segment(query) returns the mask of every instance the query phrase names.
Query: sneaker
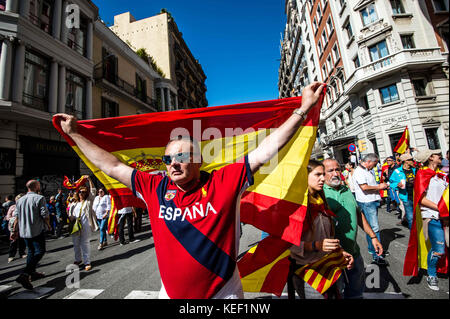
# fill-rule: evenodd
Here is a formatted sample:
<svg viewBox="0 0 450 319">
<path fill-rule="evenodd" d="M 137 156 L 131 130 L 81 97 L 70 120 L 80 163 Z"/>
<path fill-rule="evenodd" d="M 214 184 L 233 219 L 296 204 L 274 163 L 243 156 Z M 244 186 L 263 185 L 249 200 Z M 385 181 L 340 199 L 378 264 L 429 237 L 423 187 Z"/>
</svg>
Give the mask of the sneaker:
<svg viewBox="0 0 450 319">
<path fill-rule="evenodd" d="M 103 244 L 99 244 L 98 249 L 99 251 L 103 249 L 104 248 Z"/>
<path fill-rule="evenodd" d="M 106 242 L 105 242 L 103 243 L 103 247 L 105 247 L 109 244 Z"/>
<path fill-rule="evenodd" d="M 122 242 L 121 241 L 120 246 L 123 246 L 129 243 L 126 242 Z"/>
<path fill-rule="evenodd" d="M 12 262 L 14 259 L 14 257 L 9 257 L 8 259 L 8 263 Z"/>
<path fill-rule="evenodd" d="M 34 272 L 31 276 L 31 281 L 39 280 L 40 279 L 45 278 L 45 274 L 44 273 Z"/>
<path fill-rule="evenodd" d="M 378 256 L 376 257 L 374 257 L 372 263 L 376 264 L 380 266 L 386 266 L 388 265 L 387 261 L 382 257 Z"/>
<path fill-rule="evenodd" d="M 91 270 L 92 266 L 89 264 L 85 266 L 85 271 L 87 271 Z"/>
<path fill-rule="evenodd" d="M 29 275 L 25 274 L 22 274 L 18 276 L 15 281 L 21 284 L 25 289 L 32 290 L 33 288 L 32 284 L 31 284 Z"/>
<path fill-rule="evenodd" d="M 438 282 L 438 281 L 437 277 L 433 276 L 427 276 L 427 284 L 430 289 L 434 291 L 439 291 Z"/>
<path fill-rule="evenodd" d="M 22 259 L 27 258 L 27 254 L 25 254 L 21 256 Z"/>
</svg>

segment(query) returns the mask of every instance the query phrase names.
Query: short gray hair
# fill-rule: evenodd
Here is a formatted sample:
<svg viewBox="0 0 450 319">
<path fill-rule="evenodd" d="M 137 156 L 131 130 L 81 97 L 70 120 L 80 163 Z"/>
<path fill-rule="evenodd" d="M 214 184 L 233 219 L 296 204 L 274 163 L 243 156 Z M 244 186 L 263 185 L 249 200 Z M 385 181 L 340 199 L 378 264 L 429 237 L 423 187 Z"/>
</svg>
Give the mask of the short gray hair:
<svg viewBox="0 0 450 319">
<path fill-rule="evenodd" d="M 361 162 L 368 162 L 370 161 L 375 162 L 379 160 L 379 156 L 377 154 L 373 153 L 369 153 L 369 154 L 364 155 L 361 160 Z"/>
</svg>

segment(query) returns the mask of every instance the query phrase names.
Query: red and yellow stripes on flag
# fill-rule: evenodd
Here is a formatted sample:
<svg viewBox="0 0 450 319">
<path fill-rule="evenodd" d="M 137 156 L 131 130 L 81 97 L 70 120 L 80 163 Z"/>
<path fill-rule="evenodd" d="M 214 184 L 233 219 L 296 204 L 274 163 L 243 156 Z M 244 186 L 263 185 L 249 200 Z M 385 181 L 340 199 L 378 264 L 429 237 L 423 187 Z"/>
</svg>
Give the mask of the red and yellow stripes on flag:
<svg viewBox="0 0 450 319">
<path fill-rule="evenodd" d="M 294 273 L 299 276 L 307 283 L 321 294 L 325 293 L 339 278 L 343 271 L 346 267 L 346 261 L 341 251 L 337 251 L 326 255 L 317 261 L 313 263 L 303 266 Z"/>
<path fill-rule="evenodd" d="M 397 153 L 402 154 L 406 152 L 407 148 L 409 148 L 409 139 L 410 141 L 408 127 L 406 127 L 399 141 L 393 151 Z"/>
<path fill-rule="evenodd" d="M 78 121 L 78 132 L 93 143 L 114 155 L 125 164 L 143 171 L 165 171 L 165 166 L 161 160 L 166 145 L 175 129 L 182 129 L 182 135 L 189 135 L 200 141 L 203 157 L 208 154 L 210 159 L 204 162 L 201 169 L 210 172 L 240 159 L 256 148 L 261 141 L 290 117 L 294 109 L 301 106 L 301 96 L 283 99 L 241 104 L 135 115 L 123 117 Z M 309 112 L 296 134 L 286 146 L 281 149 L 275 158 L 260 169 L 254 176 L 255 184 L 242 196 L 241 207 L 241 220 L 295 244 L 299 244 L 306 207 L 306 187 L 304 182 L 307 178 L 306 168 L 316 136 L 323 97 L 323 93 L 319 102 Z M 114 198 L 118 209 L 125 207 L 146 207 L 144 202 L 133 195 L 130 190 L 121 183 L 103 173 L 85 157 L 73 140 L 62 132 L 58 118 L 53 119 L 54 125 Z"/>
<path fill-rule="evenodd" d="M 85 184 L 87 180 L 86 176 L 83 176 L 81 177 L 76 181 L 72 184 L 72 183 L 67 176 L 64 176 L 63 186 L 67 189 L 72 190 L 76 190 L 81 186 Z"/>
<path fill-rule="evenodd" d="M 114 235 L 114 239 L 117 240 L 118 236 L 118 218 L 119 220 L 117 205 L 116 207 L 115 201 L 113 196 L 111 196 L 111 209 L 109 213 L 108 224 L 108 234 L 110 235 Z"/>
<path fill-rule="evenodd" d="M 438 204 L 439 211 L 440 217 L 449 217 L 449 186 L 447 186 Z"/>
</svg>

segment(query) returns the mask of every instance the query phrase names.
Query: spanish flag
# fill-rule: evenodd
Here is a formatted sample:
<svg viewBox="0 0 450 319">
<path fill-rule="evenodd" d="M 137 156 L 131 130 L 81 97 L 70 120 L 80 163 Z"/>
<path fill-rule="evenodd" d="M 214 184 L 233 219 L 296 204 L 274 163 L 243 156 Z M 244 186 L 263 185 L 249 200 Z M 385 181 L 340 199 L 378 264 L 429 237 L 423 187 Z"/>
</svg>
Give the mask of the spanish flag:
<svg viewBox="0 0 450 319">
<path fill-rule="evenodd" d="M 80 177 L 76 182 L 72 183 L 67 176 L 64 176 L 63 186 L 67 189 L 72 190 L 78 190 L 79 188 L 80 187 L 86 183 L 87 179 L 85 176 Z"/>
<path fill-rule="evenodd" d="M 409 134 L 408 127 L 406 127 L 399 141 L 393 151 L 397 153 L 401 154 L 405 153 L 406 149 L 409 148 Z"/>
<path fill-rule="evenodd" d="M 170 136 L 189 135 L 199 141 L 203 158 L 202 170 L 210 172 L 242 158 L 257 147 L 262 140 L 287 120 L 292 114 L 293 110 L 301 106 L 301 97 L 290 98 L 241 104 L 135 115 L 101 119 L 78 121 L 78 132 L 93 143 L 114 155 L 122 162 L 144 172 L 164 174 L 166 168 L 161 159 Z M 275 157 L 258 171 L 254 177 L 254 184 L 242 195 L 241 206 L 241 220 L 291 243 L 299 245 L 307 199 L 306 195 L 307 173 L 306 169 L 315 139 L 325 90 L 323 90 L 319 101 L 310 111 L 297 132 L 287 145 L 282 148 Z M 59 117 L 53 117 L 53 124 L 74 150 L 92 171 L 113 197 L 118 210 L 124 207 L 145 207 L 145 203 L 133 195 L 130 189 L 101 171 L 88 160 L 71 138 L 62 132 Z"/>
<path fill-rule="evenodd" d="M 440 217 L 449 217 L 449 189 L 448 185 L 446 189 L 445 189 L 441 199 L 438 204 L 439 211 L 440 215 Z"/>
<path fill-rule="evenodd" d="M 119 218 L 118 214 L 118 210 L 114 200 L 114 197 L 111 196 L 111 208 L 109 213 L 108 224 L 108 234 L 110 235 L 114 235 L 114 240 L 118 240 L 118 222 Z"/>
<path fill-rule="evenodd" d="M 413 220 L 407 249 L 404 262 L 403 272 L 404 276 L 417 276 L 419 268 L 428 269 L 427 260 L 428 253 L 431 248 L 430 241 L 425 239 L 422 217 L 420 207 L 420 202 L 426 194 L 431 178 L 437 176 L 444 179 L 448 177 L 445 174 L 435 171 L 427 167 L 423 167 L 417 171 L 414 184 L 414 206 Z M 437 267 L 437 271 L 441 273 L 447 273 L 448 265 L 448 252 L 446 252 L 445 256 L 440 258 Z M 448 217 L 448 187 L 447 189 L 447 201 L 446 212 L 444 204 L 439 204 L 439 214 L 445 216 L 445 213 Z"/>
</svg>

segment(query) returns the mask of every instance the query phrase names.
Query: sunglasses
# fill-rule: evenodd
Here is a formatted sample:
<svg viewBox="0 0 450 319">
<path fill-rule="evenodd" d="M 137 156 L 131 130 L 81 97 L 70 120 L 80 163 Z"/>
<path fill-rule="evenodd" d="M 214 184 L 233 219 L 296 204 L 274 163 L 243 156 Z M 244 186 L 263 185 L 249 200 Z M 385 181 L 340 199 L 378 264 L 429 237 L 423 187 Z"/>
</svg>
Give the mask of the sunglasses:
<svg viewBox="0 0 450 319">
<path fill-rule="evenodd" d="M 183 153 L 178 153 L 174 155 L 166 155 L 162 156 L 162 160 L 166 165 L 170 165 L 171 164 L 173 159 L 175 159 L 176 162 L 181 163 L 188 163 L 190 159 L 191 152 L 181 152 Z"/>
</svg>

